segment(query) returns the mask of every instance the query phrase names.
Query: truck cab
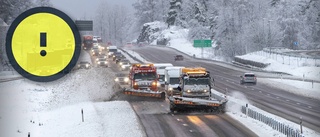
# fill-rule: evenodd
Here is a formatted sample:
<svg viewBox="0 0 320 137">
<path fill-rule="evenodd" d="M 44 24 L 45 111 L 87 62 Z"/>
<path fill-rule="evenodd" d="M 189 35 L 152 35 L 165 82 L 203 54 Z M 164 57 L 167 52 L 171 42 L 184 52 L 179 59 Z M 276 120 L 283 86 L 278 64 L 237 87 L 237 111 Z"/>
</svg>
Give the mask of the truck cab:
<svg viewBox="0 0 320 137">
<path fill-rule="evenodd" d="M 85 50 L 91 49 L 93 45 L 93 36 L 91 35 L 84 35 L 83 37 L 82 46 L 84 47 L 81 47 Z"/>
<path fill-rule="evenodd" d="M 170 67 L 174 66 L 170 63 L 155 63 L 154 66 L 156 67 L 157 73 L 159 76 L 159 86 L 164 87 L 165 85 L 165 69 L 166 67 Z"/>
<path fill-rule="evenodd" d="M 180 90 L 180 96 L 182 97 L 201 98 L 210 98 L 211 96 L 211 85 L 212 81 L 211 80 L 210 73 L 204 68 L 182 68 L 182 73 L 180 77 L 179 85 L 178 89 Z"/>
<path fill-rule="evenodd" d="M 143 90 L 154 91 L 158 91 L 158 76 L 156 72 L 156 68 L 152 65 L 154 64 L 133 64 L 129 74 L 130 84 L 131 87 L 136 90 Z"/>
<path fill-rule="evenodd" d="M 173 66 L 175 67 L 166 67 L 165 70 L 165 91 L 166 91 L 168 95 L 172 96 L 173 95 L 179 95 L 180 93 L 179 89 L 178 91 L 179 82 L 179 78 L 181 74 L 181 69 L 185 67 Z"/>
</svg>

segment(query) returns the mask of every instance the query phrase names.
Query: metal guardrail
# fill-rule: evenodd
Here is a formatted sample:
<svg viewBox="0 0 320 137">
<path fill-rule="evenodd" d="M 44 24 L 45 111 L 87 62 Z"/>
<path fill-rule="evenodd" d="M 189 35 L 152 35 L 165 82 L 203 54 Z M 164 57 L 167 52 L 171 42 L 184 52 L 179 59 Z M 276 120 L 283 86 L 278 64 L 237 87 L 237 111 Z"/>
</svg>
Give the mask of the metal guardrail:
<svg viewBox="0 0 320 137">
<path fill-rule="evenodd" d="M 144 62 L 137 58 L 133 56 L 126 51 L 120 48 L 119 48 L 121 51 L 125 53 L 129 56 L 136 61 L 140 63 L 144 63 Z"/>
<path fill-rule="evenodd" d="M 291 128 L 290 126 L 277 121 L 278 120 L 273 119 L 262 114 L 258 112 L 244 106 L 242 106 L 241 111 L 244 115 L 245 114 L 250 117 L 256 120 L 258 120 L 273 128 L 273 129 L 278 131 L 282 133 L 288 137 L 304 137 L 300 132 L 299 130 Z"/>
<path fill-rule="evenodd" d="M 284 52 L 278 52 L 273 50 L 276 49 L 282 49 L 280 48 L 272 47 L 274 48 L 269 49 L 271 48 L 263 48 L 263 51 L 268 53 L 281 55 L 286 56 L 294 57 L 301 58 L 317 59 L 320 59 L 320 57 L 310 57 L 301 55 L 297 55 L 291 54 Z"/>
<path fill-rule="evenodd" d="M 229 65 L 230 65 L 241 68 L 245 69 L 249 69 L 248 68 L 252 70 L 253 71 L 260 72 L 271 73 L 275 74 L 288 75 L 292 75 L 287 73 L 275 71 L 269 71 L 263 70 L 260 68 L 249 67 L 242 65 L 240 65 L 236 63 L 231 63 L 219 61 L 215 60 L 202 58 L 194 57 L 183 52 L 171 47 L 166 46 L 163 48 L 169 48 L 174 50 L 178 52 L 191 58 L 197 59 L 199 60 L 208 61 L 222 63 Z"/>
</svg>

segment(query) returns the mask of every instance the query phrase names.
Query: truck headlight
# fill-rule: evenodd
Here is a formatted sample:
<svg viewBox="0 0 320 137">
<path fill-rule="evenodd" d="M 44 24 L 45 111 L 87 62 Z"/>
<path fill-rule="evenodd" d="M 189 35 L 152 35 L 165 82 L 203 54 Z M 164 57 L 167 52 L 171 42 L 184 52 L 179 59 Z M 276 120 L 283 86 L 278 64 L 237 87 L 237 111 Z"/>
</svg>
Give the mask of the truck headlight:
<svg viewBox="0 0 320 137">
<path fill-rule="evenodd" d="M 86 67 L 89 67 L 89 64 L 86 64 Z"/>
<path fill-rule="evenodd" d="M 115 78 L 115 81 L 118 82 L 120 80 L 117 78 Z"/>
<path fill-rule="evenodd" d="M 122 66 L 123 69 L 125 69 L 125 66 Z"/>
<path fill-rule="evenodd" d="M 188 93 L 192 92 L 190 91 L 192 90 L 187 90 Z"/>
<path fill-rule="evenodd" d="M 152 82 L 153 87 L 154 86 L 157 85 L 157 82 Z"/>
<path fill-rule="evenodd" d="M 205 94 L 207 91 L 208 90 L 204 90 Z"/>
<path fill-rule="evenodd" d="M 169 90 L 172 91 L 174 89 L 170 87 Z"/>
<path fill-rule="evenodd" d="M 120 62 L 120 66 L 121 65 L 124 63 Z"/>
<path fill-rule="evenodd" d="M 97 63 L 100 64 L 100 62 Z"/>
<path fill-rule="evenodd" d="M 129 81 L 129 78 L 125 77 L 127 78 L 124 78 L 124 81 L 127 82 Z"/>
<path fill-rule="evenodd" d="M 97 57 L 96 61 L 100 60 L 98 59 Z"/>
</svg>

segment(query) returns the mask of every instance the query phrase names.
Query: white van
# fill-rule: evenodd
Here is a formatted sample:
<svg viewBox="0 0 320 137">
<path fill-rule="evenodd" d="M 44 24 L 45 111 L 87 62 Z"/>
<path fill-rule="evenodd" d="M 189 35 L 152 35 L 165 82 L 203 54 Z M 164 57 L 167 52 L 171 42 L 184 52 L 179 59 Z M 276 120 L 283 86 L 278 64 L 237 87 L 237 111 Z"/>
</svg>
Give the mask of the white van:
<svg viewBox="0 0 320 137">
<path fill-rule="evenodd" d="M 107 46 L 108 56 L 109 58 L 112 57 L 113 53 L 117 52 L 118 50 L 117 51 L 117 46 L 109 46 L 108 48 Z"/>
</svg>

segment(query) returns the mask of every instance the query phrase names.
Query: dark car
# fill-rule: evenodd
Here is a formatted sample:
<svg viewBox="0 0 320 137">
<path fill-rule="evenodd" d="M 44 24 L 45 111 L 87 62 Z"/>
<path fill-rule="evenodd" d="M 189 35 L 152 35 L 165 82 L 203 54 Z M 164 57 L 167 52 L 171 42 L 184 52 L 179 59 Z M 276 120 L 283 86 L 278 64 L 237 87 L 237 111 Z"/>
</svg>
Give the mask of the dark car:
<svg viewBox="0 0 320 137">
<path fill-rule="evenodd" d="M 82 68 L 87 69 L 91 68 L 91 64 L 90 63 L 85 61 L 82 61 L 78 63 L 76 68 L 79 69 L 84 69 Z"/>
<path fill-rule="evenodd" d="M 240 84 L 249 83 L 251 83 L 256 84 L 257 82 L 256 75 L 253 73 L 244 73 L 244 75 L 240 76 L 241 80 L 240 78 Z"/>
<path fill-rule="evenodd" d="M 117 64 L 119 64 L 121 60 L 126 59 L 126 57 L 124 56 L 118 56 L 115 61 L 116 61 Z"/>
<path fill-rule="evenodd" d="M 106 53 L 101 53 L 102 54 L 98 55 L 98 58 L 103 58 L 107 59 L 107 57 Z"/>
<path fill-rule="evenodd" d="M 112 57 L 113 57 L 113 61 L 115 61 L 117 57 L 121 56 L 125 56 L 121 54 L 123 53 L 119 52 L 115 52 Z"/>
<path fill-rule="evenodd" d="M 176 55 L 175 57 L 175 61 L 179 61 L 184 59 L 185 58 L 181 55 Z"/>
<path fill-rule="evenodd" d="M 98 56 L 101 52 L 98 46 L 94 46 L 94 48 L 93 46 L 91 51 L 93 56 Z"/>
</svg>

